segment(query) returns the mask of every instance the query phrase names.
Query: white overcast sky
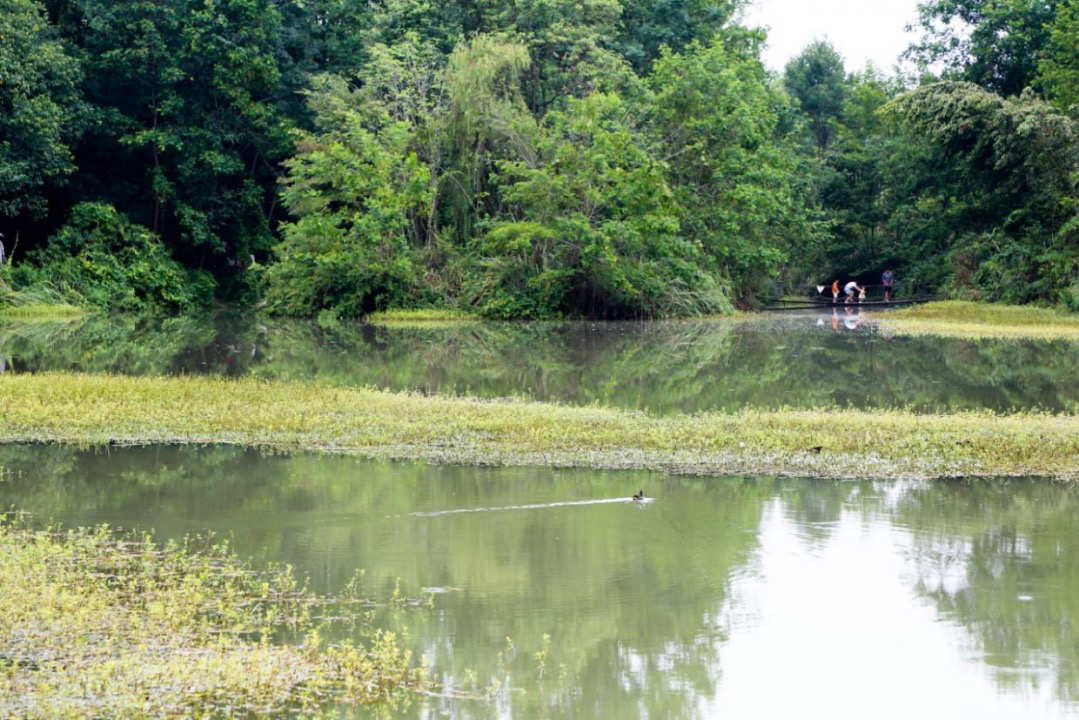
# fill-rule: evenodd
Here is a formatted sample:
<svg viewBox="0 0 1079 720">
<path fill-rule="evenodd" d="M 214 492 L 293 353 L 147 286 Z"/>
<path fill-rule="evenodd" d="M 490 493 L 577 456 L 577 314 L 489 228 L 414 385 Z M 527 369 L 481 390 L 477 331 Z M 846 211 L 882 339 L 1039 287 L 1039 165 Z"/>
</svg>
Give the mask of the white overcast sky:
<svg viewBox="0 0 1079 720">
<path fill-rule="evenodd" d="M 904 28 L 916 18 L 918 0 L 753 0 L 745 16 L 747 25 L 769 27 L 768 40 L 763 57 L 765 64 L 776 71 L 782 71 L 787 62 L 815 39 L 828 39 L 843 57 L 847 71 L 861 70 L 869 59 L 882 70 L 890 71 L 896 63 L 898 56 L 916 35 L 905 33 Z"/>
</svg>

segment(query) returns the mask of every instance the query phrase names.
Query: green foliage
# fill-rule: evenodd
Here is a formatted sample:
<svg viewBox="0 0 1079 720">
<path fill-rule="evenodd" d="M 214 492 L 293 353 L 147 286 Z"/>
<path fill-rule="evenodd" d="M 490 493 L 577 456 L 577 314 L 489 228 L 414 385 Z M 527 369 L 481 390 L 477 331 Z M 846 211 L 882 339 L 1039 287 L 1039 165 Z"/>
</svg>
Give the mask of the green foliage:
<svg viewBox="0 0 1079 720">
<path fill-rule="evenodd" d="M 1046 51 L 1042 56 L 1038 64 L 1039 85 L 1045 90 L 1047 97 L 1061 108 L 1066 109 L 1079 103 L 1079 5 L 1073 2 L 1060 2 L 1054 19 L 1049 28 L 1049 39 Z"/>
<path fill-rule="evenodd" d="M 787 110 L 786 100 L 768 86 L 766 75 L 755 55 L 717 39 L 707 47 L 693 42 L 682 54 L 664 53 L 648 80 L 654 106 L 654 130 L 669 169 L 668 182 L 683 209 L 683 231 L 703 249 L 704 268 L 731 280 L 736 298 L 751 305 L 780 271 L 791 247 L 797 244 L 812 245 L 821 232 L 809 205 L 798 149 L 785 135 L 780 118 Z"/>
<path fill-rule="evenodd" d="M 1039 63 L 1049 43 L 1049 26 L 1058 10 L 1070 4 L 1065 0 L 926 0 L 920 4 L 918 24 L 924 35 L 905 54 L 927 68 L 943 65 L 945 78 L 973 82 L 992 92 L 1005 96 L 1017 95 L 1035 83 Z"/>
<path fill-rule="evenodd" d="M 17 267 L 12 274 L 15 288 L 54 287 L 77 304 L 112 310 L 129 311 L 150 309 L 189 310 L 208 305 L 215 285 L 208 274 L 186 270 L 170 257 L 164 245 L 145 228 L 135 225 L 111 206 L 85 202 L 75 207 L 68 221 L 51 239 L 47 247 L 32 253 L 28 262 Z"/>
<path fill-rule="evenodd" d="M 3 229 L 33 251 L 81 202 L 109 205 L 154 235 L 180 264 L 213 274 L 220 294 L 247 302 L 264 289 L 273 311 L 290 314 L 354 315 L 386 307 L 464 306 L 498 317 L 577 315 L 635 317 L 693 313 L 757 304 L 788 285 L 841 273 L 866 279 L 892 264 L 920 288 L 1004 300 L 1070 303 L 1077 219 L 1070 120 L 1022 92 L 1034 85 L 1062 112 L 1075 102 L 1076 12 L 1074 4 L 1048 0 L 927 0 L 919 7 L 923 39 L 908 55 L 954 79 L 973 81 L 1006 104 L 949 91 L 969 129 L 952 138 L 931 130 L 931 117 L 877 112 L 908 85 L 870 69 L 850 75 L 828 42 L 812 43 L 776 79 L 759 64 L 763 32 L 736 24 L 744 0 L 525 0 L 507 5 L 492 2 L 204 0 L 4 0 L 0 31 L 0 215 L 13 221 Z"/>
<path fill-rule="evenodd" d="M 945 204 L 951 238 L 947 252 L 953 268 L 947 284 L 956 291 L 969 290 L 1001 302 L 1057 301 L 1061 292 L 1075 280 L 1079 267 L 1075 202 L 1079 163 L 1079 124 L 1026 91 L 1020 98 L 1004 99 L 968 83 L 939 83 L 910 92 L 892 101 L 885 109 L 913 133 L 925 139 L 938 162 L 951 168 L 952 176 L 938 177 L 921 192 L 938 196 Z"/>
<path fill-rule="evenodd" d="M 818 41 L 807 46 L 803 52 L 788 63 L 785 69 L 783 81 L 787 91 L 798 103 L 810 120 L 813 137 L 818 149 L 822 153 L 826 152 L 837 130 L 843 111 L 847 87 L 843 60 L 835 49 L 826 41 Z"/>
<path fill-rule="evenodd" d="M 312 104 L 320 125 L 336 128 L 322 136 L 300 136 L 300 154 L 286 163 L 289 172 L 282 198 L 296 220 L 282 227 L 284 240 L 276 251 L 280 261 L 266 270 L 269 290 L 267 299 L 272 309 L 287 314 L 308 314 L 325 309 L 352 316 L 409 303 L 421 280 L 419 256 L 408 234 L 412 217 L 429 217 L 433 197 L 429 171 L 410 147 L 415 138 L 414 127 L 384 114 L 365 117 L 364 101 L 339 78 L 325 76 L 318 81 Z"/>
<path fill-rule="evenodd" d="M 86 200 L 106 200 L 161 237 L 188 266 L 208 267 L 227 278 L 249 263 L 249 255 L 268 247 L 278 162 L 290 153 L 289 121 L 283 114 L 288 96 L 304 78 L 295 74 L 284 50 L 281 16 L 272 0 L 225 0 L 209 3 L 187 0 L 117 3 L 94 0 L 69 0 L 54 3 L 64 34 L 71 38 L 84 62 L 86 98 L 94 107 L 95 123 L 76 151 L 81 176 L 80 191 Z"/>
<path fill-rule="evenodd" d="M 0 5 L 0 217 L 11 218 L 24 213 L 36 216 L 43 216 L 47 210 L 46 190 L 65 181 L 74 169 L 70 145 L 79 132 L 84 108 L 79 97 L 79 86 L 82 79 L 79 64 L 67 51 L 46 19 L 43 6 L 35 0 L 1 0 Z"/>
<path fill-rule="evenodd" d="M 498 179 L 506 218 L 492 222 L 480 245 L 484 274 L 474 299 L 483 313 L 496 316 L 545 315 L 578 312 L 597 317 L 656 316 L 725 310 L 728 304 L 716 284 L 697 264 L 701 249 L 682 234 L 678 219 L 680 212 L 664 176 L 664 167 L 647 153 L 640 130 L 626 125 L 627 108 L 618 96 L 594 94 L 583 100 L 571 102 L 567 113 L 549 112 L 541 135 L 526 161 L 506 161 L 499 164 Z"/>
</svg>

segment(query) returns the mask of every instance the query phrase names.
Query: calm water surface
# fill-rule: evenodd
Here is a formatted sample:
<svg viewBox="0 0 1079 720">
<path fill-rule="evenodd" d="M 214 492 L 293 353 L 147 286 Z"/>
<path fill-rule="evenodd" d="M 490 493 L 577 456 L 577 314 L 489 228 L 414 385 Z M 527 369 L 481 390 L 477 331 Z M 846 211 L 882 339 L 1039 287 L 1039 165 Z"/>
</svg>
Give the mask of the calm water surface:
<svg viewBox="0 0 1079 720">
<path fill-rule="evenodd" d="M 268 321 L 239 317 L 146 319 L 129 317 L 95 317 L 79 322 L 56 324 L 0 323 L 0 371 L 23 372 L 66 369 L 137 374 L 204 373 L 318 381 L 339 384 L 491 396 L 514 395 L 579 404 L 596 403 L 663 413 L 779 406 L 814 407 L 834 405 L 866 408 L 906 406 L 921 410 L 966 408 L 1071 410 L 1079 406 L 1079 343 L 1072 341 L 987 340 L 886 337 L 857 314 L 772 315 L 766 318 L 643 323 L 493 323 L 417 329 L 376 327 L 352 321 L 325 327 L 309 322 Z"/>
<path fill-rule="evenodd" d="M 321 591 L 338 591 L 362 568 L 368 594 L 386 599 L 398 581 L 405 592 L 432 592 L 432 606 L 378 616 L 379 623 L 408 631 L 406 643 L 429 658 L 439 679 L 458 685 L 498 683 L 489 703 L 432 699 L 412 711 L 422 717 L 883 718 L 1046 718 L 1079 717 L 1079 492 L 1072 486 L 1043 482 L 837 483 L 764 478 L 684 479 L 656 474 L 440 467 L 308 455 L 266 457 L 238 449 L 169 447 L 90 451 L 48 446 L 2 446 L 0 464 L 11 471 L 0 485 L 0 502 L 70 525 L 97 523 L 155 528 L 161 539 L 210 530 L 232 540 L 241 555 L 291 563 Z M 640 487 L 655 501 L 643 506 L 625 500 Z"/>
</svg>

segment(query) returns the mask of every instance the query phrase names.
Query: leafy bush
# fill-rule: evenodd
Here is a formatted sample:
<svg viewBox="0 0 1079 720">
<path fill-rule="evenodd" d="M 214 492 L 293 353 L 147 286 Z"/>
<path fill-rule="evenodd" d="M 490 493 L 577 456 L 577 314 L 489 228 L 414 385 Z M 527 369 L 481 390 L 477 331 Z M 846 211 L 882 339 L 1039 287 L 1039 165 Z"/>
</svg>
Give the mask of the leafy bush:
<svg viewBox="0 0 1079 720">
<path fill-rule="evenodd" d="M 148 230 L 133 223 L 110 205 L 99 203 L 83 203 L 74 207 L 67 223 L 50 239 L 45 247 L 30 254 L 27 263 L 12 269 L 12 280 L 17 290 L 28 291 L 35 287 L 50 286 L 80 305 L 123 311 L 154 309 L 187 310 L 209 304 L 216 284 L 206 272 L 186 270 L 171 258 L 163 243 Z"/>
</svg>

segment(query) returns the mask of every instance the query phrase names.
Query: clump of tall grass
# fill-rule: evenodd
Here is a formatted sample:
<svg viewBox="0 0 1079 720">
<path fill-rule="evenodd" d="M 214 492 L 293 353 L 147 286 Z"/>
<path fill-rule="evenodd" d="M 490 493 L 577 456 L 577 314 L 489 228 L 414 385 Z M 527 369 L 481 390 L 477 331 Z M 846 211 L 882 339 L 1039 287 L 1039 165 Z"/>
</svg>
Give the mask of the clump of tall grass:
<svg viewBox="0 0 1079 720">
<path fill-rule="evenodd" d="M 920 414 L 907 410 L 757 410 L 658 417 L 646 413 L 599 407 L 576 407 L 522 400 L 489 400 L 333 387 L 308 383 L 198 377 L 160 378 L 51 373 L 19 376 L 0 375 L 0 442 L 54 441 L 84 444 L 223 443 L 287 450 L 320 450 L 394 459 L 421 459 L 448 463 L 649 469 L 692 474 L 757 474 L 844 478 L 923 478 L 947 476 L 1034 475 L 1079 479 L 1079 414 L 969 412 Z"/>
<path fill-rule="evenodd" d="M 20 290 L 12 289 L 0 276 L 0 316 L 24 319 L 49 318 L 66 318 L 84 315 L 87 311 L 79 305 L 78 299 L 46 283 L 39 284 Z"/>
<path fill-rule="evenodd" d="M 23 521 L 0 520 L 0 665 L 0 715 L 7 717 L 173 717 L 255 715 L 317 707 L 326 703 L 372 703 L 390 701 L 425 685 L 424 674 L 389 633 L 370 632 L 368 647 L 350 644 L 329 645 L 319 637 L 312 610 L 329 602 L 303 589 L 285 568 L 258 571 L 238 559 L 225 546 L 184 541 L 160 547 L 144 535 L 118 535 L 107 527 L 65 531 L 29 528 Z M 274 642 L 275 633 L 285 630 L 307 637 L 301 645 Z"/>
<path fill-rule="evenodd" d="M 916 335 L 936 335 L 977 338 L 1012 337 L 1020 338 L 1079 339 L 1079 315 L 1039 307 L 999 305 L 962 301 L 941 301 L 902 309 L 876 316 L 881 329 L 895 334 Z"/>
</svg>

